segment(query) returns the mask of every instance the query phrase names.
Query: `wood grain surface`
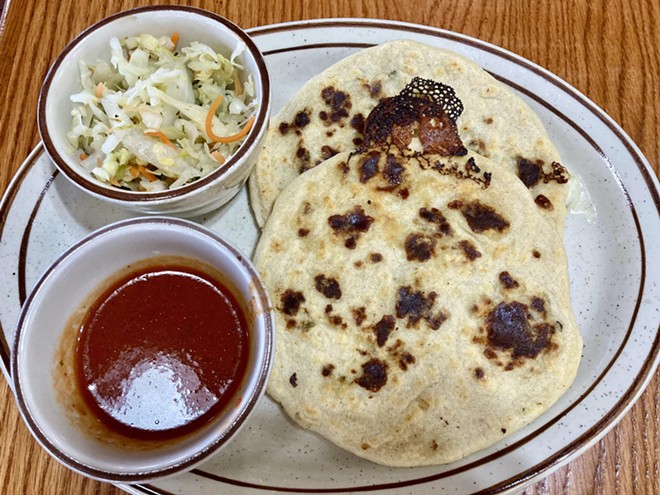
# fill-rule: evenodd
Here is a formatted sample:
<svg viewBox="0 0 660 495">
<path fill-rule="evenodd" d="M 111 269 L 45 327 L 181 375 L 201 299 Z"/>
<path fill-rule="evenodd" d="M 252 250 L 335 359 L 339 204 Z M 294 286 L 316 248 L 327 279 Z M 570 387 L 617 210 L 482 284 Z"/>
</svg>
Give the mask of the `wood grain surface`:
<svg viewBox="0 0 660 495">
<path fill-rule="evenodd" d="M 443 28 L 470 35 L 506 48 L 547 68 L 585 94 L 618 122 L 642 150 L 658 174 L 660 161 L 660 0 L 538 0 L 534 1 L 496 0 L 322 0 L 219 0 L 208 1 L 172 2 L 202 7 L 226 17 L 245 28 L 293 20 L 333 17 L 364 17 L 399 20 Z M 133 7 L 155 3 L 141 0 L 12 0 L 8 4 L 4 1 L 0 39 L 0 192 L 4 191 L 16 170 L 39 141 L 35 117 L 39 89 L 48 67 L 65 44 L 88 25 L 110 14 Z M 580 457 L 525 490 L 526 495 L 587 494 L 623 494 L 648 495 L 660 493 L 660 381 L 657 374 L 638 401 L 614 429 Z M 116 487 L 86 479 L 71 472 L 50 458 L 32 438 L 20 419 L 10 389 L 4 380 L 0 378 L 0 495 L 56 494 L 107 495 L 124 493 Z"/>
</svg>

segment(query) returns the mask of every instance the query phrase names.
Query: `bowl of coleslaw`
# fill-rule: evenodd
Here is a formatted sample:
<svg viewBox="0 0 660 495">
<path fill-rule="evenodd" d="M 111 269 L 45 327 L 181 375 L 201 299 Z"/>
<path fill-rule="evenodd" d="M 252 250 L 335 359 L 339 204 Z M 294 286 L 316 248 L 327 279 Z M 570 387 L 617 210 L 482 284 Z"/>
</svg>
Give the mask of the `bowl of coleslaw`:
<svg viewBox="0 0 660 495">
<path fill-rule="evenodd" d="M 270 84 L 267 68 L 262 55 L 250 37 L 235 24 L 211 12 L 189 7 L 165 5 L 133 9 L 115 14 L 92 25 L 71 41 L 57 57 L 43 83 L 38 104 L 38 125 L 45 150 L 59 171 L 77 187 L 97 198 L 136 212 L 190 217 L 205 214 L 225 204 L 243 187 L 260 151 L 270 114 Z"/>
</svg>

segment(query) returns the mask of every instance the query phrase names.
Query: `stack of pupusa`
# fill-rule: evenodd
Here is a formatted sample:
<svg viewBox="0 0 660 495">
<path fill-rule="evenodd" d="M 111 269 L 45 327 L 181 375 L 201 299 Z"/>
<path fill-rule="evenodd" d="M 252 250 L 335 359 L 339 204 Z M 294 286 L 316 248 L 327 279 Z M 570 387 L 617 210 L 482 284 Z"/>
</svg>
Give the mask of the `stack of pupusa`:
<svg viewBox="0 0 660 495">
<path fill-rule="evenodd" d="M 276 357 L 268 391 L 300 425 L 315 430 L 354 454 L 391 466 L 412 466 L 450 462 L 494 443 L 533 420 L 561 396 L 574 380 L 583 344 L 571 309 L 567 263 L 562 240 L 568 175 L 538 119 L 522 101 L 477 66 L 456 54 L 408 41 L 398 41 L 365 50 L 342 61 L 310 80 L 273 120 L 265 147 L 250 182 L 251 201 L 258 221 L 265 226 L 254 259 L 275 304 L 277 323 Z"/>
</svg>

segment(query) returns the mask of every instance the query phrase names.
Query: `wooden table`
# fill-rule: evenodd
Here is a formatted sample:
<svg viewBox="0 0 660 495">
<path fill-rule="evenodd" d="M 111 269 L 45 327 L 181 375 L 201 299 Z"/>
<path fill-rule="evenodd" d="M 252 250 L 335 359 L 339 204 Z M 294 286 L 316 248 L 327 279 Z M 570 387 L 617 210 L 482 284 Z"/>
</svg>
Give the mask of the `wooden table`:
<svg viewBox="0 0 660 495">
<path fill-rule="evenodd" d="M 200 1 L 179 2 L 212 10 L 246 28 L 285 21 L 329 17 L 367 17 L 400 20 L 444 28 L 476 37 L 506 48 L 547 68 L 585 94 L 615 119 L 640 147 L 658 174 L 660 162 L 660 4 L 657 0 L 532 0 L 526 1 L 504 0 L 390 0 L 241 0 Z M 3 10 L 2 32 L 0 36 L 0 100 L 3 106 L 0 116 L 0 192 L 4 191 L 16 170 L 39 141 L 35 118 L 39 89 L 48 67 L 65 44 L 88 25 L 114 12 L 155 2 L 143 0 L 10 0 L 0 0 Z M 660 494 L 660 381 L 657 372 L 649 387 L 634 407 L 610 433 L 582 456 L 526 490 L 526 494 Z M 120 494 L 119 488 L 86 479 L 66 469 L 50 458 L 32 438 L 21 421 L 7 382 L 0 380 L 0 493 L 7 495 L 54 494 Z"/>
</svg>

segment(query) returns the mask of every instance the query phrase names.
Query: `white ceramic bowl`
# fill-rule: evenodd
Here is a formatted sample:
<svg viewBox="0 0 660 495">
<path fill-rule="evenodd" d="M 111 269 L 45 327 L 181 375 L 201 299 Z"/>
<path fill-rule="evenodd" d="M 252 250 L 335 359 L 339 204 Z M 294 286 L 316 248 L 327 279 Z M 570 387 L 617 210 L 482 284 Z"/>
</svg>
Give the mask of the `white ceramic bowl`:
<svg viewBox="0 0 660 495">
<path fill-rule="evenodd" d="M 264 392 L 271 367 L 274 342 L 274 322 L 271 304 L 251 262 L 233 246 L 214 233 L 186 220 L 162 217 L 142 217 L 115 223 L 95 231 L 68 250 L 51 265 L 40 279 L 24 305 L 18 321 L 12 351 L 11 371 L 14 389 L 21 414 L 33 435 L 48 452 L 68 467 L 87 476 L 105 481 L 129 483 L 159 478 L 190 469 L 224 446 L 238 431 Z M 209 423 L 187 436 L 145 450 L 121 448 L 97 438 L 75 421 L 65 404 L 67 399 L 57 385 L 57 364 L 62 356 L 58 351 L 69 318 L 103 281 L 127 265 L 143 259 L 167 255 L 183 256 L 204 262 L 224 273 L 245 306 L 250 334 L 249 358 L 246 373 L 229 404 Z"/>
<path fill-rule="evenodd" d="M 254 43 L 246 33 L 228 20 L 207 11 L 181 6 L 154 6 L 125 11 L 106 18 L 88 28 L 67 45 L 54 62 L 46 77 L 40 95 L 38 110 L 38 126 L 46 151 L 58 169 L 77 186 L 89 194 L 118 206 L 142 213 L 173 215 L 187 217 L 204 214 L 228 202 L 242 187 L 256 161 L 268 123 L 270 108 L 270 84 L 265 61 Z M 123 190 L 98 180 L 81 166 L 78 154 L 68 142 L 65 136 L 72 126 L 70 96 L 81 91 L 78 63 L 82 60 L 93 65 L 100 57 L 110 62 L 109 42 L 111 38 L 148 33 L 155 36 L 170 35 L 175 32 L 180 33 L 179 46 L 185 46 L 194 41 L 205 43 L 228 57 L 240 41 L 247 47 L 237 59 L 244 67 L 244 80 L 250 73 L 254 80 L 258 107 L 254 124 L 241 146 L 222 166 L 203 178 L 179 188 L 157 192 L 135 192 Z"/>
</svg>

